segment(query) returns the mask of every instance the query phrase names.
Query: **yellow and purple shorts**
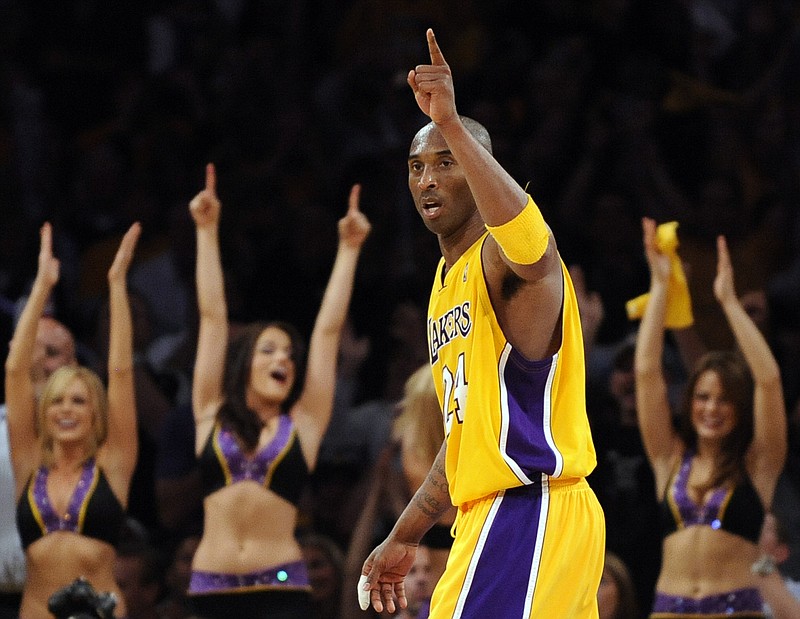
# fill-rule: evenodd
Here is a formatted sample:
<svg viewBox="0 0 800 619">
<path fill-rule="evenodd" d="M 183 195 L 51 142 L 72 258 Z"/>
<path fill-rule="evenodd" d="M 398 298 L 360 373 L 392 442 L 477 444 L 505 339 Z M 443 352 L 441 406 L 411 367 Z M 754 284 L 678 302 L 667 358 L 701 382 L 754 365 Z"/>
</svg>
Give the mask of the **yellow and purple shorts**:
<svg viewBox="0 0 800 619">
<path fill-rule="evenodd" d="M 594 619 L 598 618 L 597 591 L 602 574 L 605 546 L 605 527 L 603 511 L 585 479 L 555 480 L 543 475 L 541 480 L 529 485 L 502 491 L 488 497 L 461 506 L 456 524 L 456 534 L 446 569 L 433 594 L 430 619 L 478 618 L 497 617 L 526 619 L 544 617 L 569 617 L 573 619 Z"/>
</svg>

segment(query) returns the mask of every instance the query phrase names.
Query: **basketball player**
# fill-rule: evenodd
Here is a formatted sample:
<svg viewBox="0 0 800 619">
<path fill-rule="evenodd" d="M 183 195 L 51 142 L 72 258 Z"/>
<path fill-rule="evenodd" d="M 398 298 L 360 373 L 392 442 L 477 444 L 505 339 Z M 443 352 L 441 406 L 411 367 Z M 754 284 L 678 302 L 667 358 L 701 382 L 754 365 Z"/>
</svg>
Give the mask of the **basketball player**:
<svg viewBox="0 0 800 619">
<path fill-rule="evenodd" d="M 580 619 L 597 618 L 596 594 L 602 571 L 605 537 L 603 513 L 585 478 L 597 464 L 585 408 L 583 343 L 575 293 L 551 232 L 533 200 L 493 158 L 488 130 L 475 121 L 457 114 L 451 73 L 431 29 L 426 32 L 431 62 L 411 70 L 407 79 L 421 110 L 432 120 L 413 137 L 408 158 L 409 187 L 422 222 L 437 236 L 443 256 L 435 274 L 428 313 L 428 342 L 434 381 L 444 417 L 446 439 L 426 479 L 387 537 L 365 560 L 358 592 L 361 606 L 392 612 L 406 605 L 404 578 L 413 562 L 418 541 L 451 503 L 458 507 L 454 542 L 446 569 L 433 594 L 430 618 L 460 617 L 565 617 Z"/>
</svg>

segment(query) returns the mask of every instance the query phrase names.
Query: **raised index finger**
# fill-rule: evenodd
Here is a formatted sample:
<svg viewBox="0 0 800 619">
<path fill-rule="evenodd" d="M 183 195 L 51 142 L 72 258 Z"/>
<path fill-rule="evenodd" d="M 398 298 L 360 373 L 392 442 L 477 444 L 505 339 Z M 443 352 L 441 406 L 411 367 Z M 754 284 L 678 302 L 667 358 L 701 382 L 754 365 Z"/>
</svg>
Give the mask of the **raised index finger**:
<svg viewBox="0 0 800 619">
<path fill-rule="evenodd" d="M 208 163 L 206 166 L 206 184 L 205 189 L 210 192 L 216 194 L 216 176 L 215 167 L 213 163 Z"/>
<path fill-rule="evenodd" d="M 138 222 L 134 222 L 125 234 L 121 242 L 121 248 L 132 254 L 141 233 L 141 224 Z"/>
<path fill-rule="evenodd" d="M 354 213 L 359 211 L 359 208 L 361 185 L 357 183 L 352 186 L 349 196 L 348 207 L 348 213 Z"/>
<path fill-rule="evenodd" d="M 429 28 L 426 33 L 431 61 L 431 65 L 448 65 L 438 45 L 432 28 Z"/>
<path fill-rule="evenodd" d="M 726 267 L 731 264 L 730 257 L 728 250 L 726 239 L 724 236 L 720 235 L 717 239 L 718 261 L 718 267 Z"/>
<path fill-rule="evenodd" d="M 45 254 L 52 255 L 52 228 L 50 222 L 45 222 L 42 226 L 40 230 L 40 252 Z"/>
</svg>

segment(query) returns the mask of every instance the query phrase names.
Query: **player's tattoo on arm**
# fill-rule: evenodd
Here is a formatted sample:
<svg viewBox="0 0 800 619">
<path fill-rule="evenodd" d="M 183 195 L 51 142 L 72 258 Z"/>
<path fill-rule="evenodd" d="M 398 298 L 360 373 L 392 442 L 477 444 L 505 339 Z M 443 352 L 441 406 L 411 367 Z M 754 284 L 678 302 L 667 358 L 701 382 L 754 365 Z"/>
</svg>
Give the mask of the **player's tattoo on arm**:
<svg viewBox="0 0 800 619">
<path fill-rule="evenodd" d="M 415 495 L 415 502 L 418 508 L 428 517 L 438 519 L 451 505 L 449 498 L 449 487 L 442 462 L 437 458 L 427 476 L 425 481 L 418 491 Z"/>
</svg>

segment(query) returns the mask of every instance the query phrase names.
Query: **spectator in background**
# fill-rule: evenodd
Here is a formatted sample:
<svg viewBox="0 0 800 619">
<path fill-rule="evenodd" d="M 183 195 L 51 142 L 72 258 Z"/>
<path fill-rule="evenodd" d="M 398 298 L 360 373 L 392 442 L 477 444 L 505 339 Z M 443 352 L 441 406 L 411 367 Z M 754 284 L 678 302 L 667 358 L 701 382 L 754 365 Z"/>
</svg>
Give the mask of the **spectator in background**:
<svg viewBox="0 0 800 619">
<path fill-rule="evenodd" d="M 790 554 L 789 537 L 788 532 L 775 514 L 766 513 L 759 541 L 759 548 L 762 554 L 758 561 L 754 563 L 750 570 L 755 574 L 757 585 L 764 601 L 764 612 L 767 619 L 795 619 L 800 616 L 800 582 L 782 574 L 779 567 L 786 562 Z"/>
<path fill-rule="evenodd" d="M 369 346 L 373 352 L 362 361 L 363 369 L 359 377 L 362 384 L 370 389 L 378 388 L 379 392 L 343 412 L 338 428 L 330 427 L 323 445 L 329 447 L 326 460 L 320 454 L 320 463 L 312 478 L 311 495 L 314 530 L 330 535 L 343 547 L 348 547 L 354 523 L 362 507 L 359 497 L 379 456 L 391 439 L 393 423 L 406 380 L 427 359 L 424 312 L 418 305 L 407 299 L 394 305 L 388 320 L 388 342 L 371 340 Z"/>
<path fill-rule="evenodd" d="M 594 489 L 603 508 L 607 527 L 606 549 L 620 558 L 629 568 L 638 601 L 646 608 L 650 607 L 660 565 L 661 537 L 653 523 L 658 521 L 659 510 L 652 473 L 645 453 L 637 418 L 634 367 L 635 333 L 619 344 L 613 357 L 611 370 L 604 390 L 596 389 L 587 401 L 598 458 L 598 466 L 587 479 Z"/>
<path fill-rule="evenodd" d="M 164 591 L 164 572 L 163 557 L 157 549 L 144 540 L 132 540 L 119 545 L 114 566 L 114 576 L 124 598 L 127 611 L 126 619 L 163 619 L 163 615 L 158 606 Z"/>
<path fill-rule="evenodd" d="M 662 563 L 651 617 L 716 617 L 731 612 L 758 617 L 763 609 L 759 591 L 754 587 L 749 567 L 758 557 L 757 544 L 764 514 L 769 510 L 786 455 L 787 443 L 786 419 L 779 368 L 763 335 L 747 314 L 735 292 L 733 270 L 724 236 L 717 239 L 717 273 L 713 286 L 714 293 L 733 332 L 741 354 L 733 352 L 711 352 L 702 357 L 689 378 L 685 400 L 675 429 L 662 366 L 663 339 L 671 260 L 656 247 L 656 224 L 652 219 L 643 218 L 644 247 L 651 274 L 650 296 L 638 333 L 635 357 L 637 415 L 644 445 L 654 474 L 656 494 L 664 509 Z"/>
<path fill-rule="evenodd" d="M 640 619 L 638 603 L 635 590 L 629 569 L 623 560 L 612 552 L 606 552 L 603 573 L 597 595 L 598 601 L 599 619 Z"/>
<path fill-rule="evenodd" d="M 394 615 L 384 611 L 381 616 L 388 617 L 396 616 L 400 619 L 425 619 L 429 616 L 431 597 L 438 578 L 432 572 L 431 554 L 433 549 L 421 542 L 415 557 L 414 562 L 410 569 L 406 578 L 406 584 L 407 606 Z"/>
<path fill-rule="evenodd" d="M 344 557 L 342 551 L 333 539 L 325 535 L 314 533 L 307 533 L 300 536 L 299 541 L 308 572 L 309 583 L 311 587 L 312 612 L 308 616 L 317 619 L 338 619 L 342 597 L 344 570 Z"/>
<path fill-rule="evenodd" d="M 191 575 L 191 565 L 193 557 L 200 540 L 200 535 L 190 533 L 181 539 L 173 551 L 164 577 L 165 593 L 164 597 L 159 604 L 159 610 L 164 619 L 191 619 L 192 613 L 188 597 L 188 592 Z"/>
<path fill-rule="evenodd" d="M 227 348 L 229 329 L 219 238 L 221 204 L 216 192 L 216 173 L 213 164 L 207 164 L 205 188 L 194 197 L 189 208 L 196 227 L 197 249 L 196 277 L 200 323 L 193 386 L 192 407 L 195 420 L 195 447 L 200 463 L 204 495 L 204 531 L 193 561 L 190 591 L 197 613 L 210 619 L 235 615 L 256 619 L 307 616 L 310 606 L 308 575 L 300 547 L 295 538 L 299 499 L 317 460 L 318 450 L 330 418 L 333 403 L 340 336 L 347 316 L 360 250 L 370 231 L 370 223 L 359 210 L 359 185 L 352 187 L 347 214 L 338 222 L 339 242 L 336 258 L 310 339 L 307 367 L 302 343 L 295 327 L 283 322 L 250 324 Z"/>
</svg>

